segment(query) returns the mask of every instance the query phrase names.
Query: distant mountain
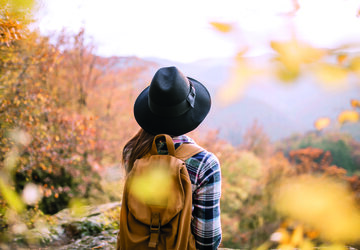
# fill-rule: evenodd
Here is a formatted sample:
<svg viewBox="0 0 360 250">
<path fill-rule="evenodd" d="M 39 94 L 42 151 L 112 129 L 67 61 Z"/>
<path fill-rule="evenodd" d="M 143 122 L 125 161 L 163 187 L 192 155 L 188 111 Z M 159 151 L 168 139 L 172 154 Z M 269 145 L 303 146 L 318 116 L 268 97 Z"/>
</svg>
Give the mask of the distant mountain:
<svg viewBox="0 0 360 250">
<path fill-rule="evenodd" d="M 235 145 L 241 143 L 242 136 L 244 133 L 255 121 L 262 126 L 267 135 L 272 139 L 278 139 L 284 137 L 284 135 L 289 135 L 301 130 L 301 126 L 298 124 L 286 114 L 264 102 L 248 96 L 245 96 L 237 102 L 227 107 L 214 109 L 214 110 L 205 121 L 210 127 L 219 128 L 220 130 L 220 136 L 222 136 Z"/>
<path fill-rule="evenodd" d="M 287 137 L 295 133 L 303 133 L 314 129 L 314 122 L 321 117 L 329 117 L 335 124 L 337 115 L 343 110 L 350 109 L 350 99 L 360 99 L 360 85 L 353 81 L 344 84 L 343 89 L 331 90 L 323 88 L 312 76 L 303 76 L 295 82 L 285 84 L 276 79 L 267 78 L 259 79 L 255 82 L 250 83 L 241 99 L 230 105 L 223 107 L 215 101 L 219 88 L 226 83 L 232 64 L 232 58 L 213 59 L 203 60 L 191 63 L 179 63 L 161 59 L 149 58 L 147 60 L 157 63 L 158 67 L 169 66 L 177 66 L 185 75 L 190 76 L 205 84 L 208 88 L 213 98 L 213 105 L 212 110 L 205 121 L 206 125 L 215 129 L 219 129 L 221 136 L 235 144 L 240 143 L 242 135 L 249 126 L 256 120 L 259 124 L 263 126 L 264 130 L 273 141 Z M 360 125 L 345 126 L 342 130 L 352 134 L 358 138 L 359 136 Z M 258 65 L 265 65 L 269 57 L 259 57 L 248 59 Z"/>
</svg>

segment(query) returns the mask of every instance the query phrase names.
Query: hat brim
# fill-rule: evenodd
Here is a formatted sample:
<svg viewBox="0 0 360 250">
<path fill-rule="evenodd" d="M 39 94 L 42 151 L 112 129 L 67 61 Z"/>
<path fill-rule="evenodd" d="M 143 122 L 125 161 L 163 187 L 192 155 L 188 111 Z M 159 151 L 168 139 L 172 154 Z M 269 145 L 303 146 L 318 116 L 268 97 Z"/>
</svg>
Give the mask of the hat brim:
<svg viewBox="0 0 360 250">
<path fill-rule="evenodd" d="M 211 98 L 209 93 L 205 86 L 193 78 L 187 77 L 188 79 L 193 85 L 195 89 L 196 95 L 194 107 L 189 110 L 185 113 L 179 116 L 175 117 L 162 117 L 152 113 L 148 105 L 148 99 L 149 87 L 145 88 L 140 94 L 136 100 L 134 106 L 134 115 L 137 122 L 140 126 L 142 128 L 149 133 L 154 135 L 163 133 L 168 134 L 174 136 L 185 134 L 193 130 L 198 127 L 205 118 L 209 112 L 211 105 Z"/>
</svg>

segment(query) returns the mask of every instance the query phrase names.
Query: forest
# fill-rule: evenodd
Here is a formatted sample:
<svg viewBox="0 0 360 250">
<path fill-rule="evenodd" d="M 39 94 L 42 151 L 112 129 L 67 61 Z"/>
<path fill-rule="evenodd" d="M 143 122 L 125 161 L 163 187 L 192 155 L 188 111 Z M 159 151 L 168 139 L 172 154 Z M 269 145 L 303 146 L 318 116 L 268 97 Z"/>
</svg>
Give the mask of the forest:
<svg viewBox="0 0 360 250">
<path fill-rule="evenodd" d="M 34 1 L 0 1 L 0 130 L 0 249 L 45 247 L 63 249 L 114 249 L 119 222 L 119 214 L 124 178 L 124 171 L 121 161 L 123 145 L 139 130 L 132 113 L 134 101 L 139 91 L 148 85 L 157 63 L 134 57 L 102 57 L 95 54 L 96 44 L 89 39 L 84 28 L 75 33 L 65 31 L 44 37 L 32 24 L 31 8 Z M 360 93 L 356 93 L 357 99 L 348 99 L 348 109 L 339 112 L 335 121 L 325 116 L 314 120 L 314 130 L 275 141 L 271 140 L 259 122 L 254 121 L 243 134 L 239 145 L 234 145 L 219 136 L 220 130 L 204 127 L 189 134 L 197 143 L 215 154 L 221 163 L 222 179 L 221 215 L 223 236 L 221 247 L 236 249 L 314 249 L 318 247 L 333 249 L 360 249 L 360 142 L 351 135 L 340 130 L 343 125 L 360 123 Z M 276 55 L 265 68 L 257 68 L 250 64 L 242 51 L 235 55 L 231 76 L 220 88 L 217 100 L 226 105 L 240 98 L 242 89 L 256 76 L 273 77 L 289 85 L 305 73 L 311 74 L 325 86 L 337 87 L 349 79 L 357 83 L 360 92 L 360 54 L 345 49 L 327 50 L 313 47 L 295 39 L 288 41 L 272 41 L 271 45 Z M 232 29 L 231 24 L 212 22 L 213 30 L 226 36 Z"/>
</svg>

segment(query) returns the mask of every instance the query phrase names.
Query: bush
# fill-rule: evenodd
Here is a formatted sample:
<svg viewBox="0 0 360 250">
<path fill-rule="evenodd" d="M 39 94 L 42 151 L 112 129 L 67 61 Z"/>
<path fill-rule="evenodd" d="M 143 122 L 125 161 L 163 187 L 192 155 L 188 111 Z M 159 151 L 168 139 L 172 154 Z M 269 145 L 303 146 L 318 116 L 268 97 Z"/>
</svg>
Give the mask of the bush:
<svg viewBox="0 0 360 250">
<path fill-rule="evenodd" d="M 351 137 L 345 134 L 335 133 L 317 134 L 319 133 L 309 133 L 303 136 L 295 136 L 289 139 L 284 140 L 278 147 L 279 151 L 284 151 L 286 155 L 289 155 L 290 151 L 293 150 L 309 148 L 317 148 L 326 151 L 330 152 L 332 157 L 331 165 L 335 165 L 343 168 L 347 171 L 348 175 L 352 175 L 355 171 L 359 170 L 356 164 L 356 155 L 354 151 L 357 147 L 353 146 L 360 143 L 355 142 Z"/>
</svg>

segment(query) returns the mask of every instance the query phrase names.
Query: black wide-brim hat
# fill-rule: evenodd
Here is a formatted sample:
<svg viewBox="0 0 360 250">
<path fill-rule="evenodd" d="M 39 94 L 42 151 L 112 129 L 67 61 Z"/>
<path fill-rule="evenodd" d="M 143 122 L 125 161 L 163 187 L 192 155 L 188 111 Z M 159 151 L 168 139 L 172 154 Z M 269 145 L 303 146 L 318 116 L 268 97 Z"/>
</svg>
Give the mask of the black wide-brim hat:
<svg viewBox="0 0 360 250">
<path fill-rule="evenodd" d="M 144 130 L 153 135 L 162 134 L 168 134 L 174 136 L 185 134 L 197 128 L 205 118 L 209 112 L 211 105 L 211 98 L 209 93 L 205 86 L 198 81 L 190 77 L 186 77 L 175 67 L 165 67 L 158 70 L 155 74 L 149 86 L 143 90 L 137 98 L 134 105 L 134 115 L 137 122 Z"/>
</svg>

